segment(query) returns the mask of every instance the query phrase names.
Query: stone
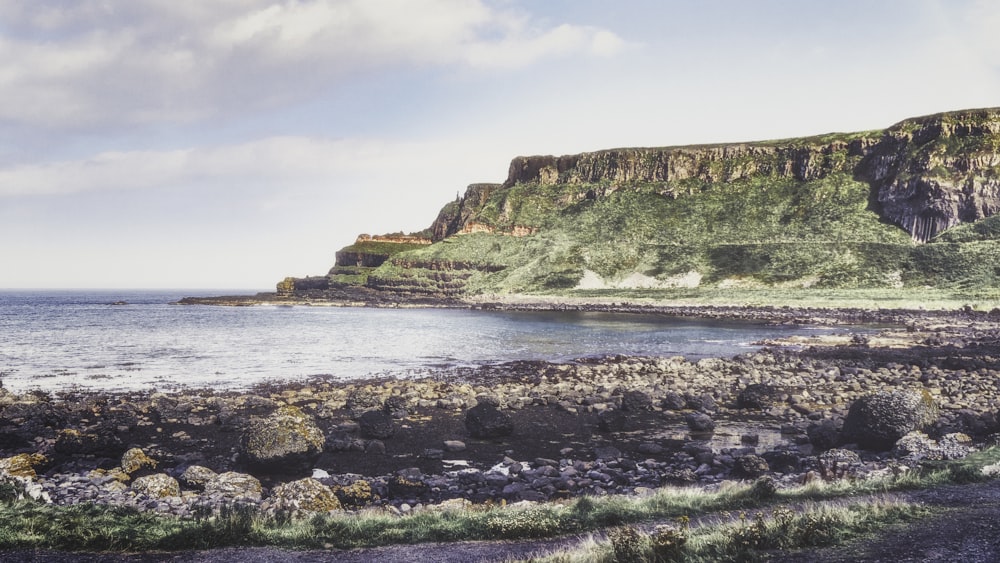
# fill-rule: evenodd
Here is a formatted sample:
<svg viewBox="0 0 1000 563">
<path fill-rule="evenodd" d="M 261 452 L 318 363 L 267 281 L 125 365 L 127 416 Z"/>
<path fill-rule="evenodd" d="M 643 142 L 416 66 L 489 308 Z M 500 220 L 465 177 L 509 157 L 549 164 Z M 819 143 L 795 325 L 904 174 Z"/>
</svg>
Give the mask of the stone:
<svg viewBox="0 0 1000 563">
<path fill-rule="evenodd" d="M 315 479 L 309 477 L 278 485 L 273 488 L 270 495 L 261 506 L 262 511 L 273 513 L 324 513 L 342 509 L 342 505 L 332 489 Z"/>
<path fill-rule="evenodd" d="M 156 468 L 158 463 L 147 455 L 141 448 L 131 448 L 122 455 L 120 466 L 126 474 L 132 475 L 144 469 L 152 470 Z"/>
<path fill-rule="evenodd" d="M 773 385 L 757 383 L 749 385 L 740 391 L 737 395 L 737 407 L 743 409 L 765 410 L 773 406 L 779 402 L 779 397 L 783 392 L 781 388 Z"/>
<path fill-rule="evenodd" d="M 466 450 L 468 448 L 464 442 L 456 440 L 445 440 L 443 443 L 444 449 L 445 451 L 454 453 L 455 452 L 461 452 Z"/>
<path fill-rule="evenodd" d="M 368 388 L 363 388 L 352 391 L 348 396 L 345 403 L 345 408 L 351 418 L 356 420 L 366 412 L 373 410 L 381 410 L 384 404 L 380 397 Z"/>
<path fill-rule="evenodd" d="M 409 414 L 407 406 L 407 402 L 402 396 L 395 395 L 386 399 L 383 405 L 383 411 L 394 419 L 405 419 Z"/>
<path fill-rule="evenodd" d="M 853 474 L 861 464 L 860 456 L 855 452 L 850 450 L 838 448 L 834 448 L 822 453 L 817 457 L 817 461 L 821 474 L 826 478 L 841 478 Z"/>
<path fill-rule="evenodd" d="M 159 473 L 137 478 L 132 482 L 131 489 L 137 493 L 146 495 L 152 498 L 160 498 L 180 496 L 180 487 L 178 481 L 174 478 L 163 473 Z"/>
<path fill-rule="evenodd" d="M 493 405 L 486 403 L 480 403 L 466 412 L 465 425 L 471 436 L 478 438 L 496 438 L 512 435 L 514 428 L 510 415 L 499 410 Z"/>
<path fill-rule="evenodd" d="M 966 434 L 956 433 L 943 436 L 940 441 L 935 441 L 921 431 L 912 431 L 897 441 L 892 451 L 893 455 L 912 461 L 961 459 L 972 452 L 971 439 Z"/>
<path fill-rule="evenodd" d="M 652 409 L 653 405 L 650 396 L 645 392 L 638 390 L 631 390 L 625 392 L 622 397 L 622 410 L 629 412 L 647 411 Z"/>
<path fill-rule="evenodd" d="M 806 431 L 810 444 L 820 450 L 827 450 L 838 445 L 840 441 L 840 432 L 833 420 L 824 420 L 818 423 L 810 424 Z"/>
<path fill-rule="evenodd" d="M 252 468 L 276 473 L 296 473 L 310 470 L 325 446 L 325 437 L 312 418 L 307 416 L 297 407 L 284 406 L 269 417 L 253 419 L 242 435 L 238 447 L 238 453 L 243 461 Z"/>
<path fill-rule="evenodd" d="M 763 458 L 754 454 L 749 454 L 738 457 L 734 460 L 733 471 L 737 476 L 748 478 L 757 478 L 767 473 L 770 469 L 768 462 Z"/>
<path fill-rule="evenodd" d="M 715 423 L 713 419 L 706 414 L 699 412 L 692 412 L 685 416 L 685 421 L 691 431 L 698 433 L 705 433 L 714 431 Z"/>
<path fill-rule="evenodd" d="M 107 428 L 91 432 L 83 432 L 73 429 L 64 429 L 57 434 L 55 446 L 55 452 L 66 455 L 91 455 L 102 457 L 118 458 L 125 450 L 124 445 L 119 437 Z"/>
<path fill-rule="evenodd" d="M 911 390 L 888 392 L 877 392 L 860 398 L 852 404 L 844 421 L 843 433 L 848 441 L 856 441 L 862 448 L 878 450 L 888 450 L 901 438 L 909 432 L 922 429 L 934 422 L 938 418 L 937 409 L 929 393 Z"/>
<path fill-rule="evenodd" d="M 185 469 L 179 477 L 179 481 L 189 488 L 199 490 L 203 490 L 208 482 L 216 478 L 218 474 L 214 471 L 206 467 L 198 465 L 191 465 Z"/>
<path fill-rule="evenodd" d="M 390 438 L 394 435 L 396 430 L 393 417 L 385 411 L 379 410 L 373 410 L 363 413 L 358 419 L 359 427 L 362 436 L 369 438 L 380 440 Z"/>
<path fill-rule="evenodd" d="M 598 427 L 601 432 L 618 432 L 624 430 L 627 424 L 628 418 L 626 414 L 618 409 L 601 411 L 598 415 Z"/>
<path fill-rule="evenodd" d="M 47 458 L 43 454 L 33 453 L 29 454 L 23 453 L 6 458 L 0 460 L 0 472 L 15 477 L 32 479 L 36 477 L 36 473 L 35 468 L 48 462 Z"/>
<path fill-rule="evenodd" d="M 663 409 L 675 411 L 684 409 L 687 403 L 685 398 L 677 392 L 668 392 L 661 401 L 661 406 Z"/>
<path fill-rule="evenodd" d="M 241 500 L 258 501 L 262 498 L 263 488 L 259 480 L 251 475 L 237 472 L 225 472 L 216 475 L 204 484 L 204 494 L 209 495 L 216 495 L 229 500 Z"/>
</svg>

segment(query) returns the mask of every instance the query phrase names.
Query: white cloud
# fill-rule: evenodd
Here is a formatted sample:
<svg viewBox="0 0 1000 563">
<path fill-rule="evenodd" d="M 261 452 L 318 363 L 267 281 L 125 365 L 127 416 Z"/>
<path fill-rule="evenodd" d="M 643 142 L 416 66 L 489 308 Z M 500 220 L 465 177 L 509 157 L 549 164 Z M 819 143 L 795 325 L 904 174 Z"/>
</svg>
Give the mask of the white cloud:
<svg viewBox="0 0 1000 563">
<path fill-rule="evenodd" d="M 354 75 L 400 65 L 452 65 L 493 68 L 523 67 L 551 57 L 610 55 L 619 51 L 625 42 L 608 30 L 567 24 L 535 28 L 526 17 L 507 7 L 476 0 L 265 0 L 206 2 L 169 2 L 162 0 L 133 0 L 125 3 L 86 0 L 53 4 L 2 3 L 0 18 L 5 24 L 0 33 L 0 120 L 59 128 L 193 120 L 221 113 L 266 107 L 307 99 Z"/>
</svg>

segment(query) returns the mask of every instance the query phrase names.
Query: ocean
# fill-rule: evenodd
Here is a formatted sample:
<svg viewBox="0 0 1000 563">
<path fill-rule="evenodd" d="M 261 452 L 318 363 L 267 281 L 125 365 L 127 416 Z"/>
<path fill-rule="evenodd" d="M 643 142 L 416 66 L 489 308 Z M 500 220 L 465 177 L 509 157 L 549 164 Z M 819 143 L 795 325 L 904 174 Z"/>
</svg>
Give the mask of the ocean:
<svg viewBox="0 0 1000 563">
<path fill-rule="evenodd" d="M 751 350 L 755 341 L 808 331 L 827 332 L 834 330 L 677 318 L 655 315 L 574 312 L 505 312 L 452 309 L 389 309 L 294 306 L 219 307 L 173 305 L 182 296 L 227 294 L 219 290 L 195 293 L 184 291 L 0 291 L 0 381 L 10 390 L 165 390 L 186 388 L 242 389 L 261 382 L 300 380 L 319 375 L 345 379 L 422 376 L 444 369 L 523 360 L 563 361 L 615 354 L 698 358 L 730 356 Z"/>
</svg>

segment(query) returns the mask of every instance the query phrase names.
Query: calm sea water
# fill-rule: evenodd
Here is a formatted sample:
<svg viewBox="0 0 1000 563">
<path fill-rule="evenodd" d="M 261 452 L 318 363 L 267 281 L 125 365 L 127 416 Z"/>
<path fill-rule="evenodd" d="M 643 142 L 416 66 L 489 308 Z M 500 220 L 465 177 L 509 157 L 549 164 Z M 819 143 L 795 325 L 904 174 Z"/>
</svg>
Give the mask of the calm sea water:
<svg viewBox="0 0 1000 563">
<path fill-rule="evenodd" d="M 387 309 L 304 307 L 231 307 L 183 306 L 170 304 L 191 292 L 87 291 L 9 292 L 0 292 L 0 378 L 8 389 L 167 389 L 182 387 L 242 388 L 265 380 L 290 380 L 323 374 L 348 379 L 375 375 L 414 376 L 449 367 L 470 366 L 516 360 L 565 360 L 613 354 L 702 357 L 731 355 L 751 350 L 750 342 L 811 329 L 682 319 L 651 315 L 545 312 L 492 312 L 438 309 Z"/>
</svg>

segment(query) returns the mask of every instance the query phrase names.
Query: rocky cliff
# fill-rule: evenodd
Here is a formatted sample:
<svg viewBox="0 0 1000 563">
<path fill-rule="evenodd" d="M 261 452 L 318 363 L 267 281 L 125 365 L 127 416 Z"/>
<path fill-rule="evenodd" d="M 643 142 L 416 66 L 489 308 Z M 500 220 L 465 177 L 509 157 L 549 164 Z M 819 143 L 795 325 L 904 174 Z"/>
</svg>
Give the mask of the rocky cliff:
<svg viewBox="0 0 1000 563">
<path fill-rule="evenodd" d="M 998 283 L 999 272 L 982 266 L 1000 258 L 992 228 L 980 228 L 974 237 L 940 239 L 939 234 L 963 224 L 981 222 L 1000 210 L 1000 108 L 952 112 L 906 120 L 885 130 L 761 142 L 656 148 L 625 148 L 562 156 L 515 157 L 503 184 L 471 184 L 463 195 L 445 206 L 426 233 L 432 242 L 360 240 L 340 252 L 328 278 L 335 284 L 354 284 L 407 295 L 459 296 L 467 293 L 605 288 L 663 288 L 707 284 L 721 287 L 780 284 L 850 287 Z M 977 271 L 974 281 L 957 270 Z"/>
</svg>

